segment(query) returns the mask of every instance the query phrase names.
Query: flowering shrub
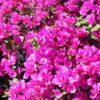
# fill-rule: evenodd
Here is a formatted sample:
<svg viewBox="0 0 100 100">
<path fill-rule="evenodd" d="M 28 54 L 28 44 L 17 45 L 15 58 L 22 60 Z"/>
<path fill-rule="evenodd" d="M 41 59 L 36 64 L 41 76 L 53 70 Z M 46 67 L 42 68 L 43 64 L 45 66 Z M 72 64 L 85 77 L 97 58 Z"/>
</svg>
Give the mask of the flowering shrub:
<svg viewBox="0 0 100 100">
<path fill-rule="evenodd" d="M 58 100 L 100 100 L 100 0 L 0 0 L 0 100 Z"/>
</svg>

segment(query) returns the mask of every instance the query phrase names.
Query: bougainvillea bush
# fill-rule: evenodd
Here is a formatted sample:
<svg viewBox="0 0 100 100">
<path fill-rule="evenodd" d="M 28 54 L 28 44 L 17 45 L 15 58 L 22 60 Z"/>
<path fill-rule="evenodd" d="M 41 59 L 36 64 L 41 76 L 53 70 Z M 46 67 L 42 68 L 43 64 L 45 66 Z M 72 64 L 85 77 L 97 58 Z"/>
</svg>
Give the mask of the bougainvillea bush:
<svg viewBox="0 0 100 100">
<path fill-rule="evenodd" d="M 0 0 L 0 100 L 100 100 L 100 0 Z"/>
</svg>

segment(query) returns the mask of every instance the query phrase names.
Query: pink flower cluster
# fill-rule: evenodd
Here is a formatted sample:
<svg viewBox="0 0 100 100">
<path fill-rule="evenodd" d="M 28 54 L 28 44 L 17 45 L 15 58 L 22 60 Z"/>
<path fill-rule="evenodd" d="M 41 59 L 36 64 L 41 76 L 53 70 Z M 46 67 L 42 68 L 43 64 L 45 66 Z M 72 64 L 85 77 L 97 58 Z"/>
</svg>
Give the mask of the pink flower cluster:
<svg viewBox="0 0 100 100">
<path fill-rule="evenodd" d="M 11 100 L 100 100 L 100 0 L 0 0 L 0 100 L 6 99 Z"/>
</svg>

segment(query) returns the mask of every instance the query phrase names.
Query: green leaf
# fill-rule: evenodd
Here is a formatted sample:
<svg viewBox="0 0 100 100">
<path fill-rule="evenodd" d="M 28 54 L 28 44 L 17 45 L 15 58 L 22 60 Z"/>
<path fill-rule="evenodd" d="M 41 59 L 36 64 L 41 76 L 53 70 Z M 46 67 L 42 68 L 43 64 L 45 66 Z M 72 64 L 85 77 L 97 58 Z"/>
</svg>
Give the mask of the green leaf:
<svg viewBox="0 0 100 100">
<path fill-rule="evenodd" d="M 83 19 L 83 16 L 81 16 L 77 18 L 79 22 L 80 21 Z"/>
<path fill-rule="evenodd" d="M 83 19 L 84 20 L 80 21 L 81 25 L 87 25 L 87 20 Z"/>
<path fill-rule="evenodd" d="M 82 26 L 86 25 L 84 26 L 88 25 L 87 20 L 85 19 L 81 19 L 83 20 L 78 20 L 78 23 L 77 21 L 75 25 L 78 26 L 76 27 Z"/>
<path fill-rule="evenodd" d="M 98 31 L 100 29 L 100 25 L 98 24 L 92 28 L 91 31 L 92 32 Z"/>
<path fill-rule="evenodd" d="M 89 31 L 91 31 L 92 27 L 92 25 L 88 24 L 90 25 L 84 27 Z"/>
<path fill-rule="evenodd" d="M 68 92 L 65 91 L 64 90 L 62 94 L 64 95 Z"/>
<path fill-rule="evenodd" d="M 8 97 L 8 92 L 5 91 L 3 96 L 1 97 L 4 98 Z"/>
<path fill-rule="evenodd" d="M 98 40 L 98 38 L 93 35 L 92 34 L 91 39 L 96 40 Z"/>
<path fill-rule="evenodd" d="M 34 39 L 32 44 L 35 49 L 39 49 L 40 46 L 36 39 Z"/>
<path fill-rule="evenodd" d="M 81 24 L 82 23 L 78 22 L 75 24 L 77 27 L 81 26 Z"/>
<path fill-rule="evenodd" d="M 68 56 L 68 59 L 71 60 L 72 58 L 72 56 Z"/>
<path fill-rule="evenodd" d="M 16 66 L 12 66 L 13 69 L 16 69 Z"/>
</svg>

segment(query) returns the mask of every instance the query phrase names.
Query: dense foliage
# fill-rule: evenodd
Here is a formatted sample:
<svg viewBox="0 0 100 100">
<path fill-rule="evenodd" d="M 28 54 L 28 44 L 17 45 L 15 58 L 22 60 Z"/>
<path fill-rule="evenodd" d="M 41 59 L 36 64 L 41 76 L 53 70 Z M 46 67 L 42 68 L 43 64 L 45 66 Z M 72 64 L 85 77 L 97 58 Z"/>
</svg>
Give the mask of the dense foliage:
<svg viewBox="0 0 100 100">
<path fill-rule="evenodd" d="M 100 100 L 100 0 L 0 0 L 0 100 Z"/>
</svg>

